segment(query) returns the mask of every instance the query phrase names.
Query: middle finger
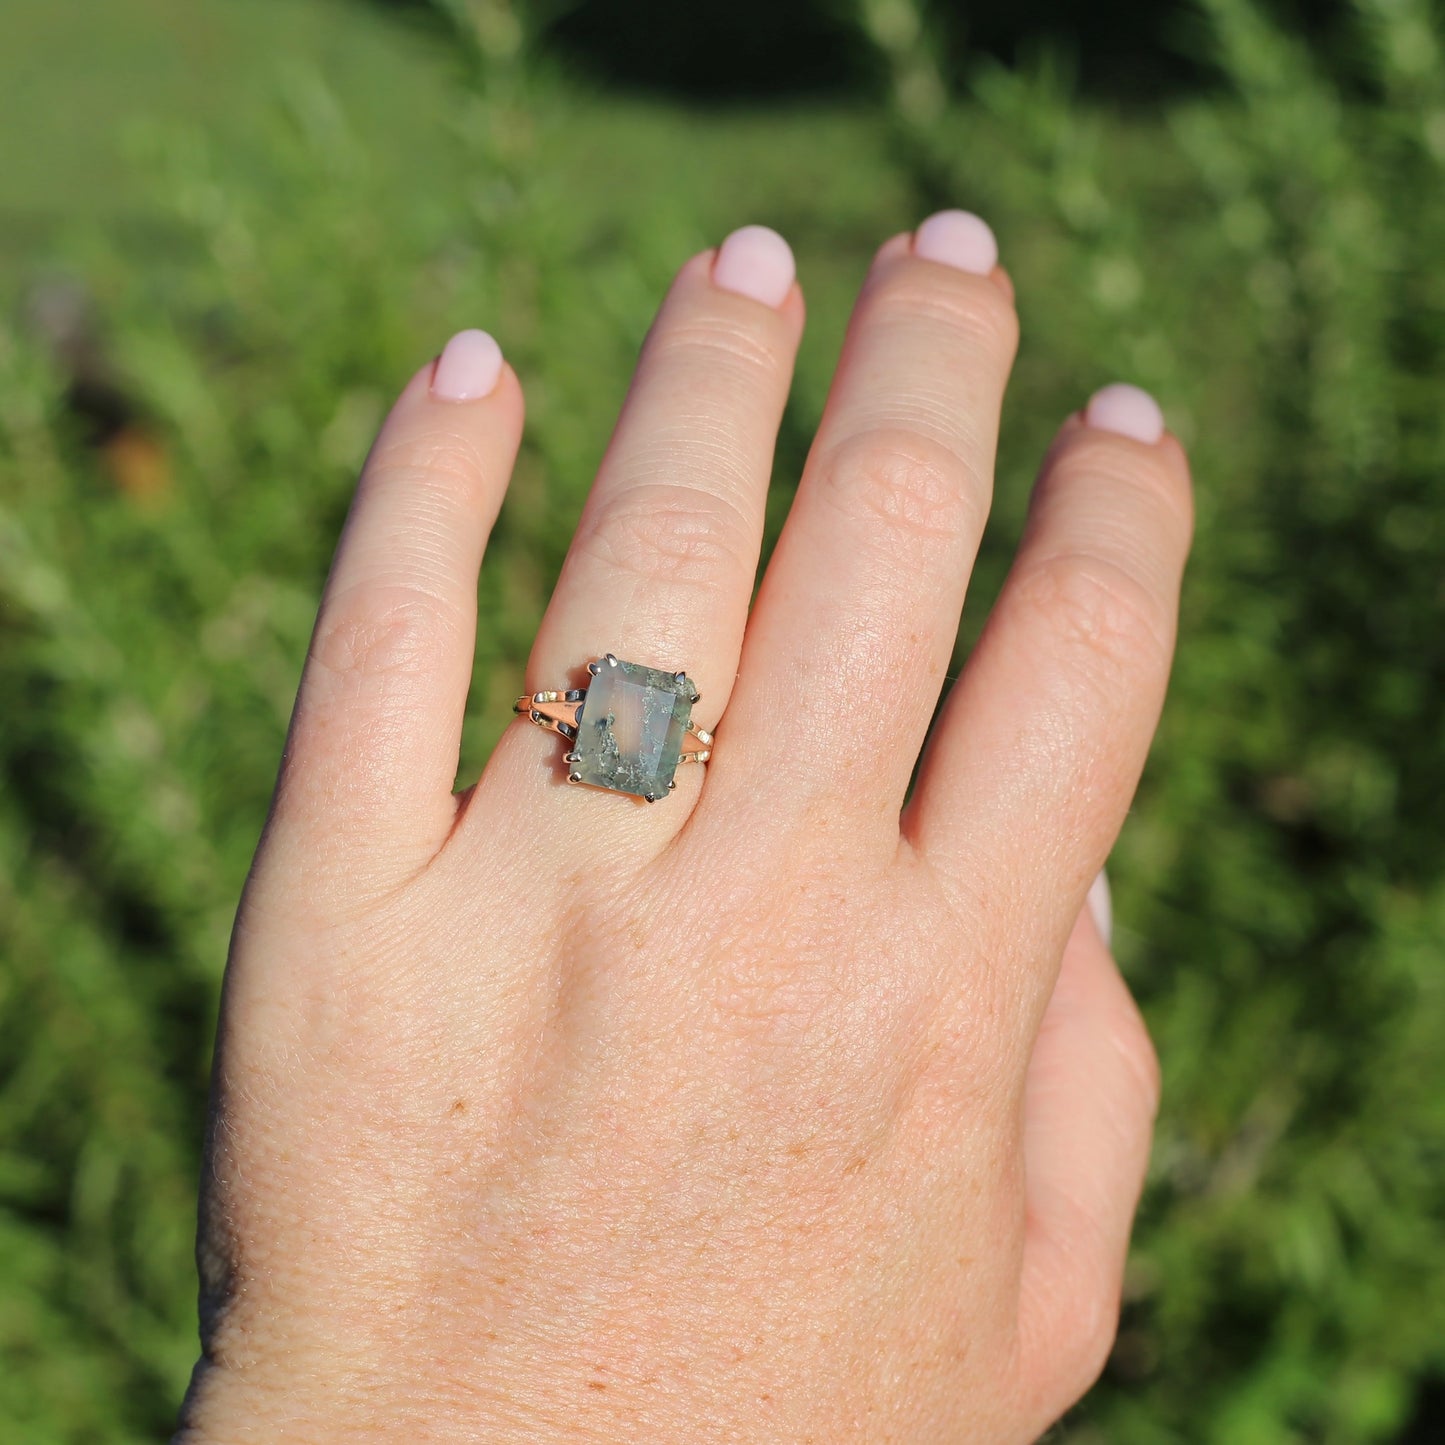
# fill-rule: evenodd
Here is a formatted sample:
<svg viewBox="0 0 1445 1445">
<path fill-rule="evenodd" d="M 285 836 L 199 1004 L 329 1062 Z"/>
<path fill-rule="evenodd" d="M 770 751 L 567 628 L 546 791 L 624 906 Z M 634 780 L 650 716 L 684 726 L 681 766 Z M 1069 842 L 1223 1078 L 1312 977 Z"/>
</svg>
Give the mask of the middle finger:
<svg viewBox="0 0 1445 1445">
<path fill-rule="evenodd" d="M 834 792 L 829 773 L 846 772 L 850 801 L 895 822 L 953 651 L 964 594 L 990 503 L 1001 403 L 1019 337 L 1010 283 L 997 267 L 997 246 L 986 224 L 963 212 L 943 212 L 881 247 L 855 308 L 815 443 L 749 622 L 738 683 L 713 760 L 709 796 L 720 797 L 734 778 L 745 791 L 762 774 L 776 802 L 781 788 L 804 802 Z"/>
</svg>

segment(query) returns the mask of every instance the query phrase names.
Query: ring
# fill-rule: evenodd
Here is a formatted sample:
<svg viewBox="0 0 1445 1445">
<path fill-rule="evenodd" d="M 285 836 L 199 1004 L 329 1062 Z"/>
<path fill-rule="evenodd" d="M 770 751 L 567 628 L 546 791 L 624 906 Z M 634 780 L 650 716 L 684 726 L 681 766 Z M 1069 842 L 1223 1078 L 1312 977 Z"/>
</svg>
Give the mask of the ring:
<svg viewBox="0 0 1445 1445">
<path fill-rule="evenodd" d="M 714 737 L 691 722 L 691 711 L 700 694 L 683 670 L 675 673 L 622 661 L 610 653 L 587 665 L 592 680 L 587 688 L 524 694 L 514 703 L 514 712 L 574 743 L 565 755 L 568 783 L 591 785 L 656 802 L 675 788 L 674 774 L 680 763 L 708 761 Z"/>
</svg>

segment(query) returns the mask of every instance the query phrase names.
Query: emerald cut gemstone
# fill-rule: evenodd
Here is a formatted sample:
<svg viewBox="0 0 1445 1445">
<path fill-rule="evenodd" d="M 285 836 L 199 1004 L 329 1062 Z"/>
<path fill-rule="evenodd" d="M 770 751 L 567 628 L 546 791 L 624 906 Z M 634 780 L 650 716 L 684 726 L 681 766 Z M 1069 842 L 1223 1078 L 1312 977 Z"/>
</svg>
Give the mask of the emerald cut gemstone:
<svg viewBox="0 0 1445 1445">
<path fill-rule="evenodd" d="M 577 781 L 656 801 L 668 793 L 680 756 L 697 690 L 686 676 L 609 658 L 598 665 L 579 711 L 571 774 Z"/>
</svg>

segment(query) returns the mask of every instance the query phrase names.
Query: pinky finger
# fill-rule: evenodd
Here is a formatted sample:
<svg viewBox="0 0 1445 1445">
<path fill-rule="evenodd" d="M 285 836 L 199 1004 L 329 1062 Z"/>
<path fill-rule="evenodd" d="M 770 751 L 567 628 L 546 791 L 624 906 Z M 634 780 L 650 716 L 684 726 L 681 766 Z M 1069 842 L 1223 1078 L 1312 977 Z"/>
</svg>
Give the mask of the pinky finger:
<svg viewBox="0 0 1445 1445">
<path fill-rule="evenodd" d="M 1103 1368 L 1115 1337 L 1129 1235 L 1147 1167 L 1160 1086 L 1156 1057 L 1141 1018 L 1095 920 L 1097 913 L 1086 907 L 1075 926 L 1035 1046 L 1026 1081 L 1024 1133 L 1027 1209 L 1020 1306 L 1021 1369 L 1042 1429 L 1086 1392 Z M 1097 891 L 1089 897 L 1096 911 L 1101 900 Z"/>
</svg>

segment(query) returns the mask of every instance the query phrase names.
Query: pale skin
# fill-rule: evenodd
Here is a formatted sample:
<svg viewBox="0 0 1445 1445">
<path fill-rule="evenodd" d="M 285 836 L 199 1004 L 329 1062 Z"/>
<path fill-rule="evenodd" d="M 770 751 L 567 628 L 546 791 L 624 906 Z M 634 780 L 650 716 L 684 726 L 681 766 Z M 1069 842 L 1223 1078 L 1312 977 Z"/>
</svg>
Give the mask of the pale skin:
<svg viewBox="0 0 1445 1445">
<path fill-rule="evenodd" d="M 691 676 L 715 747 L 656 805 L 567 782 L 561 740 L 517 719 L 472 787 L 453 792 L 475 634 L 477 574 L 523 430 L 523 385 L 484 338 L 463 338 L 406 386 L 367 463 L 322 602 L 271 814 L 242 903 L 228 963 L 200 1231 L 203 1349 L 177 1439 L 186 1442 L 1030 1442 L 1094 1381 L 1109 1351 L 1159 1090 L 1155 1054 L 1086 900 L 1131 802 L 1164 696 L 1192 515 L 1186 457 L 1137 393 L 1107 392 L 1065 423 L 1043 468 L 1010 578 L 958 682 L 946 678 L 971 567 L 989 507 L 1000 409 L 1018 338 L 1012 287 L 981 224 L 953 213 L 886 241 L 871 263 L 792 511 L 751 608 L 769 470 L 805 309 L 784 243 L 753 227 L 685 263 L 662 305 L 528 663 L 525 690 L 585 686 L 585 663 L 606 653 Z"/>
</svg>

